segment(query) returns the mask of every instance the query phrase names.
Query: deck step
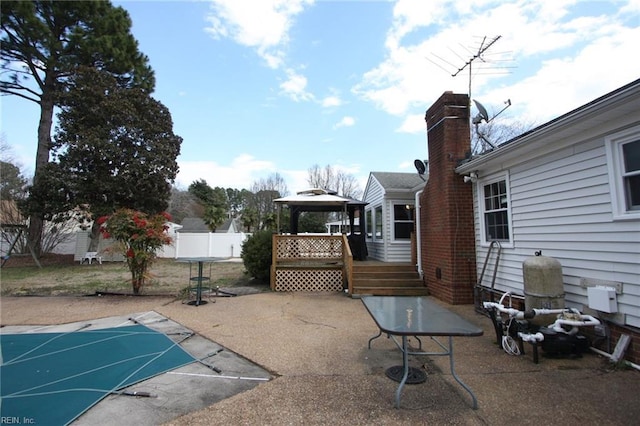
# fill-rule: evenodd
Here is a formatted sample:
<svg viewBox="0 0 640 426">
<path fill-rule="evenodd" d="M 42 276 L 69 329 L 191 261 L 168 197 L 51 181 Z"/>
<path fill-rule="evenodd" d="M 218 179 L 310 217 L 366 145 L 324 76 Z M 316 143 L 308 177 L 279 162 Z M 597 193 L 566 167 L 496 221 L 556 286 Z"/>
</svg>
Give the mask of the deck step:
<svg viewBox="0 0 640 426">
<path fill-rule="evenodd" d="M 386 279 L 368 279 L 362 280 L 358 279 L 354 279 L 353 284 L 354 287 L 423 287 L 423 282 L 419 278 L 407 279 L 399 279 L 390 278 Z"/>
<path fill-rule="evenodd" d="M 354 271 L 353 276 L 354 280 L 365 280 L 372 279 L 370 280 L 387 279 L 405 279 L 409 280 L 414 279 L 419 279 L 418 274 L 414 271 L 385 272 L 358 272 Z"/>
<path fill-rule="evenodd" d="M 428 291 L 416 270 L 414 265 L 407 263 L 380 263 L 371 264 L 363 263 L 354 263 L 352 278 L 353 279 L 352 290 L 353 295 L 378 295 L 417 296 L 428 295 Z"/>
<path fill-rule="evenodd" d="M 413 287 L 353 287 L 353 295 L 363 296 L 363 295 L 386 296 L 428 296 L 429 293 L 426 287 L 419 288 Z"/>
</svg>

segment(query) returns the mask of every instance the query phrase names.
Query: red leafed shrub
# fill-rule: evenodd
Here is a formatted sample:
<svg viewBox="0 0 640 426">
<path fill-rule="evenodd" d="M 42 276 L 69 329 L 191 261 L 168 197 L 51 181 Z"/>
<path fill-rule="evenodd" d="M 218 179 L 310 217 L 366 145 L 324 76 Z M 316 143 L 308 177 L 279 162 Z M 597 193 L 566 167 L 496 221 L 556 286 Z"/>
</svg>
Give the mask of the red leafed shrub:
<svg viewBox="0 0 640 426">
<path fill-rule="evenodd" d="M 125 257 L 127 264 L 132 276 L 133 293 L 138 295 L 145 284 L 148 277 L 148 271 L 157 256 L 155 252 L 163 246 L 172 243 L 172 239 L 167 234 L 168 227 L 166 223 L 171 217 L 166 213 L 151 215 L 129 209 L 120 209 L 107 217 L 98 219 L 102 222 L 100 230 L 103 237 L 115 239 L 119 243 L 121 251 Z"/>
</svg>

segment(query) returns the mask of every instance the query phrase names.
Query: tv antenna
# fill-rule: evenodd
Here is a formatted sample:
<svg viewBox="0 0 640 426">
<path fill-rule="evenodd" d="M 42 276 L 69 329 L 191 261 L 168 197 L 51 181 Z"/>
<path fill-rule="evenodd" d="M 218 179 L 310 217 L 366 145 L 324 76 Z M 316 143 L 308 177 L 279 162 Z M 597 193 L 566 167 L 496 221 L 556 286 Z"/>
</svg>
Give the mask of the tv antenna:
<svg viewBox="0 0 640 426">
<path fill-rule="evenodd" d="M 488 41 L 486 36 L 483 37 L 482 41 L 475 54 L 461 67 L 454 73 L 453 72 L 452 77 L 456 77 L 458 75 L 468 67 L 469 71 L 469 97 L 471 100 L 471 96 L 472 66 L 473 62 L 478 59 L 484 62 L 485 60 L 482 56 L 490 47 L 498 41 L 502 37 L 499 35 Z"/>
<path fill-rule="evenodd" d="M 492 38 L 485 36 L 481 38 L 480 44 L 472 48 L 462 46 L 465 52 L 461 54 L 450 49 L 453 55 L 464 62 L 463 66 L 456 65 L 451 61 L 432 53 L 433 56 L 438 60 L 437 62 L 427 58 L 431 62 L 448 73 L 453 77 L 456 77 L 464 71 L 468 69 L 468 90 L 469 100 L 472 96 L 472 78 L 475 72 L 477 76 L 479 71 L 483 74 L 509 74 L 508 69 L 513 67 L 508 64 L 513 60 L 505 57 L 506 52 L 499 52 L 490 55 L 487 51 L 503 36 L 498 35 Z M 479 61 L 483 64 L 479 66 L 474 66 L 475 61 Z"/>
</svg>

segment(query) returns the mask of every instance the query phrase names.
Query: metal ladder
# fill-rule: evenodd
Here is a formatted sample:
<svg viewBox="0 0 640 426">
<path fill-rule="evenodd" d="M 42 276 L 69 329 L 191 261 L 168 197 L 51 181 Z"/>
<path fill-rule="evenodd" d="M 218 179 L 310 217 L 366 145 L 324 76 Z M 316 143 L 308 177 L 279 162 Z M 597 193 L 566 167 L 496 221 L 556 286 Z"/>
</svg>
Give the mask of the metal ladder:
<svg viewBox="0 0 640 426">
<path fill-rule="evenodd" d="M 486 314 L 486 312 L 482 305 L 482 296 L 485 291 L 489 291 L 492 302 L 493 300 L 494 286 L 502 248 L 500 242 L 494 239 L 490 244 L 487 253 L 480 276 L 474 289 L 474 299 L 476 312 Z M 494 248 L 497 247 L 497 251 L 495 261 L 491 283 L 491 287 L 487 287 L 482 285 L 483 280 L 489 259 Z"/>
</svg>

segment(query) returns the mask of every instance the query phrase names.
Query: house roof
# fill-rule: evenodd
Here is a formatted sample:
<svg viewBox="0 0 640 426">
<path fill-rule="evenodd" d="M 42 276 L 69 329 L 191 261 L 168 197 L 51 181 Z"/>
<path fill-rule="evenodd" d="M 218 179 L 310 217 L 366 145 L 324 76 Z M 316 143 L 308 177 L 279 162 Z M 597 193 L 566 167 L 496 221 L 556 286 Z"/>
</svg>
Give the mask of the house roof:
<svg viewBox="0 0 640 426">
<path fill-rule="evenodd" d="M 0 223 L 4 225 L 23 224 L 24 220 L 19 210 L 16 202 L 12 200 L 0 200 Z"/>
<path fill-rule="evenodd" d="M 400 192 L 412 192 L 424 186 L 427 178 L 416 173 L 386 172 L 376 172 L 378 171 L 370 173 L 387 192 L 391 191 Z"/>
<path fill-rule="evenodd" d="M 556 118 L 500 145 L 491 151 L 470 158 L 459 165 L 456 169 L 456 173 L 463 174 L 477 170 L 481 166 L 487 166 L 494 163 L 503 165 L 506 161 L 519 158 L 523 155 L 530 152 L 538 152 L 546 147 L 558 146 L 571 135 L 578 132 L 598 134 L 610 122 L 619 117 L 628 117 L 630 122 L 635 119 L 640 108 L 640 78 L 598 98 L 578 108 Z"/>
<path fill-rule="evenodd" d="M 216 233 L 234 232 L 238 232 L 239 227 L 237 222 L 235 218 L 227 218 L 220 226 L 216 227 Z"/>
<path fill-rule="evenodd" d="M 190 217 L 192 218 L 184 218 L 181 224 L 183 228 L 176 230 L 176 232 L 185 233 L 207 233 L 211 232 L 209 228 L 201 218 L 196 218 Z"/>
</svg>

